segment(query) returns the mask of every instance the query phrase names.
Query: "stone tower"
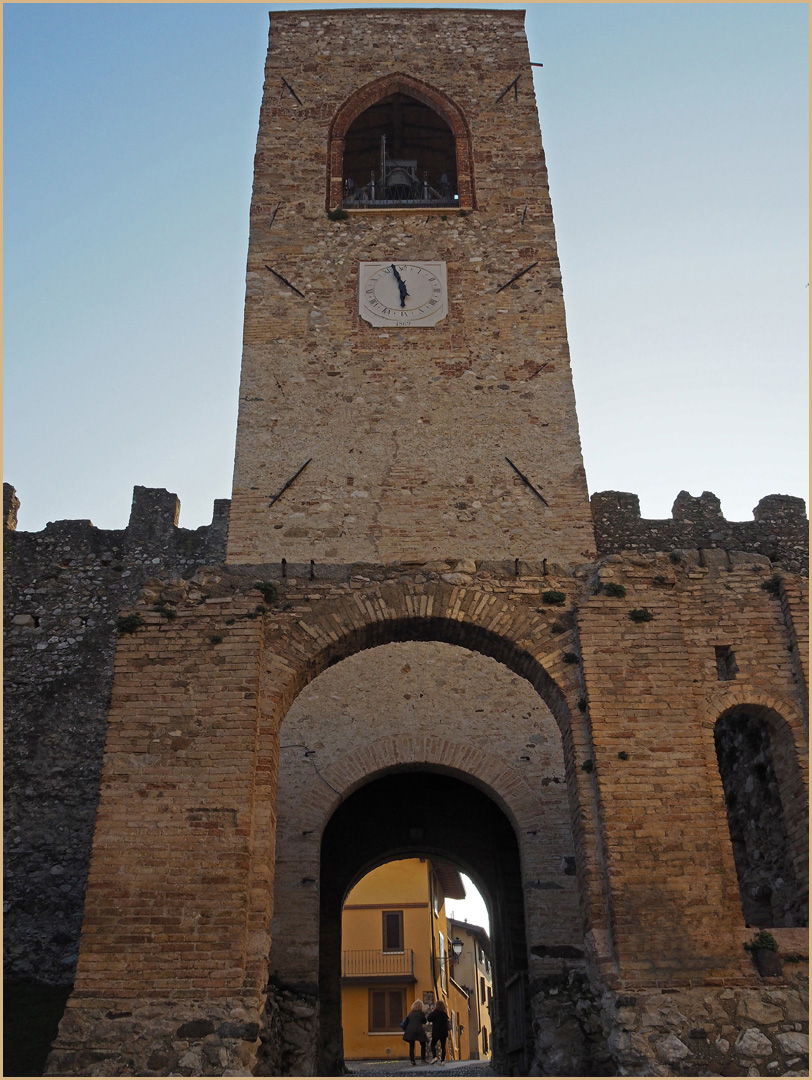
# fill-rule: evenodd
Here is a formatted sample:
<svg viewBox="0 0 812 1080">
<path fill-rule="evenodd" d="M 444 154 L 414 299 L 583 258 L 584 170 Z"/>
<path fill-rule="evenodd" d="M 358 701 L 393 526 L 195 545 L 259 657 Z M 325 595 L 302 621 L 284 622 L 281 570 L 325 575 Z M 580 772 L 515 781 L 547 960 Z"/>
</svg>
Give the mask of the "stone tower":
<svg viewBox="0 0 812 1080">
<path fill-rule="evenodd" d="M 228 556 L 229 563 L 277 561 L 374 562 L 472 556 L 487 559 L 539 558 L 570 565 L 595 552 L 570 371 L 561 278 L 522 11 L 402 9 L 273 13 L 256 157 L 249 243 L 242 376 Z M 423 300 L 440 315 L 428 321 L 422 311 Z M 428 281 L 437 282 L 434 297 L 421 294 Z M 406 291 L 401 306 L 396 270 Z"/>
</svg>

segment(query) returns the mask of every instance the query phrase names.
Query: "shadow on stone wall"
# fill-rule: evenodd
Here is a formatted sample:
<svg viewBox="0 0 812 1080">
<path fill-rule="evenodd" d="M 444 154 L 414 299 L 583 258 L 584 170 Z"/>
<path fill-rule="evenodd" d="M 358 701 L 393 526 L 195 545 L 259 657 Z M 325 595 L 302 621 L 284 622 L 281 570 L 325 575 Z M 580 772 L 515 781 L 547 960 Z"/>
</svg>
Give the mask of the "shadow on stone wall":
<svg viewBox="0 0 812 1080">
<path fill-rule="evenodd" d="M 56 1036 L 59 1022 L 73 986 L 49 986 L 33 981 L 10 981 L 4 983 L 3 994 L 4 1027 L 3 1042 L 3 1075 L 7 1077 L 42 1076 L 51 1044 Z"/>
</svg>

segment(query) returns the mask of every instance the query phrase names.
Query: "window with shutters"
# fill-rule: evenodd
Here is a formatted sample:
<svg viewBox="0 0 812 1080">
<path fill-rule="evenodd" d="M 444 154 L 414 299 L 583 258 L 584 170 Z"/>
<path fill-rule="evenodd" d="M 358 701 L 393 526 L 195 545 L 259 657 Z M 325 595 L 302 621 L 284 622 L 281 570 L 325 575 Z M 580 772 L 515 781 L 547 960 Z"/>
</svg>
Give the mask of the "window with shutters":
<svg viewBox="0 0 812 1080">
<path fill-rule="evenodd" d="M 403 927 L 403 911 L 386 911 L 382 912 L 383 920 L 383 952 L 404 952 Z"/>
<path fill-rule="evenodd" d="M 447 979 L 447 955 L 445 947 L 445 939 L 443 933 L 438 931 L 439 945 L 440 980 L 442 991 L 446 994 L 448 990 Z"/>
<path fill-rule="evenodd" d="M 405 990 L 382 989 L 369 991 L 369 1032 L 396 1032 L 400 1030 L 400 1023 L 406 1017 L 405 1006 Z"/>
</svg>

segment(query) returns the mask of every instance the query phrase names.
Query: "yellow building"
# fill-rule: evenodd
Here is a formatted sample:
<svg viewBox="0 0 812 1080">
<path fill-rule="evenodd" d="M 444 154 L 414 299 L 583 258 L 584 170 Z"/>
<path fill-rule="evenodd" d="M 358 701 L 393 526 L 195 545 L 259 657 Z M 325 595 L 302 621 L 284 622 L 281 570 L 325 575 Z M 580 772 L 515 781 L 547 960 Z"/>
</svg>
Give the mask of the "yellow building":
<svg viewBox="0 0 812 1080">
<path fill-rule="evenodd" d="M 493 987 L 490 937 L 483 927 L 454 919 L 448 919 L 448 927 L 455 947 L 452 947 L 452 977 L 467 992 L 468 1004 L 467 1024 L 463 1021 L 466 1030 L 463 1037 L 466 1049 L 462 1056 L 474 1059 L 490 1057 L 492 1036 L 491 1010 Z"/>
<path fill-rule="evenodd" d="M 400 1024 L 416 999 L 422 1000 L 428 1013 L 441 998 L 446 1004 L 452 1025 L 447 1057 L 468 1058 L 468 1019 L 470 1010 L 468 996 L 453 976 L 451 934 L 445 908 L 445 898 L 463 899 L 466 894 L 458 871 L 446 863 L 415 858 L 386 863 L 366 875 L 348 894 L 342 912 L 342 1016 L 345 1060 L 408 1058 L 408 1044 L 403 1041 Z"/>
</svg>

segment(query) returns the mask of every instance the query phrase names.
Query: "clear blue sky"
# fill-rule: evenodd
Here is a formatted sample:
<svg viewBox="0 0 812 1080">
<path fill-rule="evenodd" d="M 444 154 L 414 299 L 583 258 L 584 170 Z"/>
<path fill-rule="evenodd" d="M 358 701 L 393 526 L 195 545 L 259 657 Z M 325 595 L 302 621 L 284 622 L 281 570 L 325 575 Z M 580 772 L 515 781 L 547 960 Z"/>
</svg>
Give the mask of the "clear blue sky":
<svg viewBox="0 0 812 1080">
<path fill-rule="evenodd" d="M 667 517 L 679 489 L 715 491 L 729 520 L 745 520 L 762 495 L 807 493 L 807 160 L 808 6 L 804 4 L 549 4 L 526 5 L 535 83 L 553 199 L 589 492 L 613 488 L 639 493 L 645 516 Z M 20 529 L 40 530 L 49 519 L 89 518 L 101 528 L 125 527 L 134 484 L 169 488 L 182 499 L 181 524 L 192 528 L 211 520 L 212 500 L 230 495 L 237 402 L 248 212 L 269 11 L 307 4 L 4 4 L 5 234 L 5 479 L 15 485 L 22 502 Z"/>
</svg>

